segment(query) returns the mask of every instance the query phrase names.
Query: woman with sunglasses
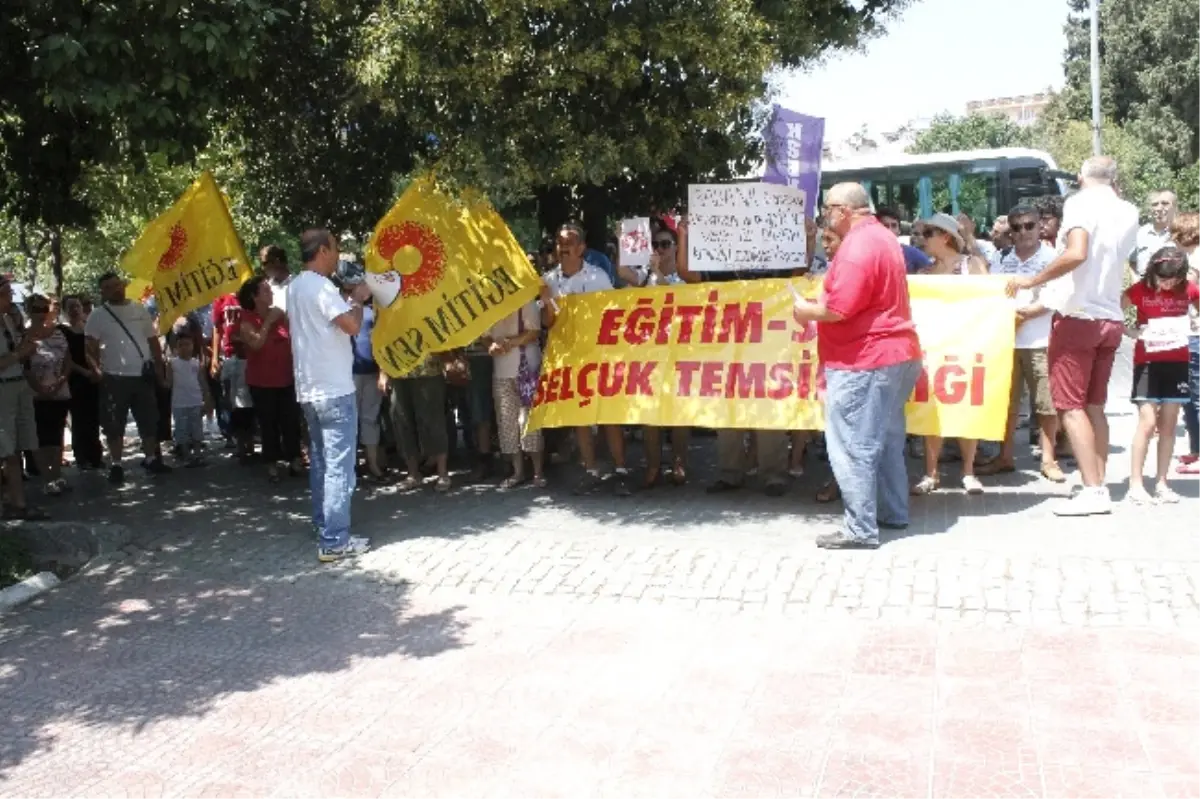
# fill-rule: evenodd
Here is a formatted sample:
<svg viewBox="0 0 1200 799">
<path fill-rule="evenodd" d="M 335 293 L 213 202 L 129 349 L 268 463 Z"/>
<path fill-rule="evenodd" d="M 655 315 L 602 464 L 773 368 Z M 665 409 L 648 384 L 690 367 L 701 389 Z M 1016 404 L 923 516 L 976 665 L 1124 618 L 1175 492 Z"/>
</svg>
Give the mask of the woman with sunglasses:
<svg viewBox="0 0 1200 799">
<path fill-rule="evenodd" d="M 688 282 L 699 282 L 699 275 L 688 281 L 677 270 L 678 235 L 674 221 L 667 217 L 656 220 L 652 230 L 652 254 L 646 267 L 618 266 L 618 274 L 628 285 L 637 287 L 682 285 Z M 662 428 L 646 425 L 643 429 L 643 440 L 646 459 L 646 471 L 642 486 L 643 490 L 657 487 L 662 477 Z M 687 454 L 690 443 L 690 428 L 685 426 L 670 427 L 670 436 L 672 456 L 671 482 L 678 486 L 686 483 L 687 473 Z"/>
<path fill-rule="evenodd" d="M 921 274 L 948 276 L 967 275 L 987 275 L 988 265 L 979 255 L 967 254 L 967 246 L 957 220 L 947 214 L 937 213 L 921 222 L 923 249 L 935 262 Z M 929 494 L 940 488 L 939 464 L 943 439 L 937 436 L 925 436 L 924 447 L 925 476 L 910 489 L 915 497 Z M 962 486 L 969 495 L 983 494 L 984 488 L 974 472 L 978 441 L 971 439 L 958 439 L 962 462 Z"/>
<path fill-rule="evenodd" d="M 60 326 L 56 325 L 57 307 L 48 298 L 34 293 L 25 300 L 33 329 L 50 329 L 49 334 L 37 341 L 36 347 L 28 362 L 27 379 L 34 392 L 34 415 L 38 446 L 38 459 L 46 477 L 45 494 L 57 497 L 70 488 L 62 474 L 63 441 L 70 404 L 70 391 L 68 383 L 72 364 L 67 339 Z"/>
</svg>

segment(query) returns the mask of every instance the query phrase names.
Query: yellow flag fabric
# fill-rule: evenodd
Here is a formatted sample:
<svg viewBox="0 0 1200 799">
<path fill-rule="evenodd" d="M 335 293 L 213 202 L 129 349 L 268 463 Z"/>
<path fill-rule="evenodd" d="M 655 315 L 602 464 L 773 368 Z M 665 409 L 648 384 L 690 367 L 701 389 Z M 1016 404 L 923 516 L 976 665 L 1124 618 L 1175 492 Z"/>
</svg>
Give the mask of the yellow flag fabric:
<svg viewBox="0 0 1200 799">
<path fill-rule="evenodd" d="M 366 269 L 386 281 L 399 275 L 400 291 L 392 303 L 381 308 L 381 293 L 375 292 L 377 319 L 371 341 L 376 361 L 389 376 L 400 377 L 415 369 L 429 354 L 467 346 L 497 322 L 509 316 L 537 295 L 541 281 L 513 234 L 485 198 L 472 194 L 457 199 L 441 191 L 429 178 L 414 182 L 377 226 L 365 253 Z"/>
<path fill-rule="evenodd" d="M 239 288 L 252 274 L 248 258 L 234 228 L 227 205 L 211 174 L 205 171 L 167 211 L 149 223 L 132 247 L 121 259 L 121 268 L 134 279 L 127 293 L 131 299 L 138 299 L 145 287 L 138 280 L 149 283 L 158 301 L 160 332 L 166 332 L 177 318 Z"/>
<path fill-rule="evenodd" d="M 798 325 L 791 316 L 794 301 L 785 279 L 620 290 L 572 296 L 559 300 L 560 314 L 551 332 L 528 428 L 617 424 L 754 429 L 823 430 L 823 370 L 818 359 L 815 325 Z M 924 369 L 907 409 L 908 431 L 913 434 L 1000 440 L 1004 435 L 1012 373 L 1015 326 L 1014 303 L 1004 297 L 1004 280 L 991 277 L 915 277 L 908 278 L 913 315 L 924 355 Z M 820 280 L 803 278 L 790 281 L 799 293 L 812 298 L 820 292 Z"/>
</svg>

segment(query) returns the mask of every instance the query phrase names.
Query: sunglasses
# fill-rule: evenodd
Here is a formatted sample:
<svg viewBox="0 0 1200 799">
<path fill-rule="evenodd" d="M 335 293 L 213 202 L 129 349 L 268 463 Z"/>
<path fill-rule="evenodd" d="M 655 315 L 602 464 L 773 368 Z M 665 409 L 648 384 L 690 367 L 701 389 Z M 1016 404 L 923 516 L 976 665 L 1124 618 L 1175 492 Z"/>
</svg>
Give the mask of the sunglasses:
<svg viewBox="0 0 1200 799">
<path fill-rule="evenodd" d="M 664 250 L 668 249 L 674 245 L 674 241 L 667 239 L 662 239 L 653 241 L 653 248 L 656 250 Z"/>
<path fill-rule="evenodd" d="M 1039 222 L 1025 222 L 1027 223 L 1010 225 L 1010 230 L 1013 232 L 1017 232 L 1024 231 L 1029 232 L 1033 231 L 1039 227 Z"/>
</svg>

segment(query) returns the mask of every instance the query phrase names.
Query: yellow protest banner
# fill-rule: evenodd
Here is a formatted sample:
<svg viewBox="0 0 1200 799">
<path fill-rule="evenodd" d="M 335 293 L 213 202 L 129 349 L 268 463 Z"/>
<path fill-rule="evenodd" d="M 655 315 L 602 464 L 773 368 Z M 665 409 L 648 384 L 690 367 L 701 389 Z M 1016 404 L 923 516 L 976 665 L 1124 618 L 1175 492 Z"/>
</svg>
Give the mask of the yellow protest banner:
<svg viewBox="0 0 1200 799">
<path fill-rule="evenodd" d="M 150 282 L 158 301 L 160 332 L 166 332 L 177 318 L 239 288 L 252 274 L 247 256 L 234 228 L 226 202 L 210 173 L 205 171 L 166 212 L 150 222 L 134 244 L 121 260 L 121 267 L 128 275 Z"/>
<path fill-rule="evenodd" d="M 817 357 L 816 327 L 799 325 L 792 319 L 793 298 L 785 280 L 763 280 L 610 291 L 562 298 L 559 317 L 551 333 L 530 418 L 530 428 L 616 424 L 758 429 L 813 430 L 823 429 L 823 371 Z M 1015 321 L 1012 303 L 1004 297 L 1004 281 L 989 277 L 917 277 L 908 278 L 913 314 L 923 351 L 925 368 L 907 408 L 908 430 L 913 434 L 998 440 L 1003 438 L 1012 371 Z M 790 281 L 803 296 L 817 296 L 821 282 L 805 278 Z"/>
<path fill-rule="evenodd" d="M 487 200 L 475 194 L 456 198 L 441 191 L 429 178 L 414 182 L 377 226 L 365 253 L 367 271 L 400 282 L 400 292 L 390 304 L 380 308 L 382 293 L 375 293 L 378 316 L 371 343 L 376 361 L 387 374 L 397 378 L 413 370 L 431 353 L 464 347 L 536 296 L 541 281 L 509 229 Z"/>
</svg>

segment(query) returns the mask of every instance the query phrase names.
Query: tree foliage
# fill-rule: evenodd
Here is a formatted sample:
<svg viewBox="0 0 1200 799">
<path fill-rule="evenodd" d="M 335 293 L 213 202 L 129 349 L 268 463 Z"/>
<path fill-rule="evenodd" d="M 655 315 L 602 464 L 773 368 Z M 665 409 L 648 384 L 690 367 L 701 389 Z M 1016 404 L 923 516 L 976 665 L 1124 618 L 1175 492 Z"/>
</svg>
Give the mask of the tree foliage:
<svg viewBox="0 0 1200 799">
<path fill-rule="evenodd" d="M 21 220 L 54 226 L 86 224 L 94 208 L 71 193 L 87 164 L 129 159 L 136 164 L 148 153 L 164 153 L 178 160 L 188 160 L 209 141 L 217 119 L 235 94 L 245 91 L 256 77 L 253 52 L 269 44 L 272 25 L 287 13 L 267 0 L 115 0 L 81 3 L 76 0 L 9 0 L 0 19 L 0 40 L 5 57 L 0 63 L 0 203 Z"/>
<path fill-rule="evenodd" d="M 435 159 L 441 175 L 488 187 L 507 200 L 538 190 L 545 203 L 552 197 L 568 205 L 587 206 L 595 188 L 617 204 L 627 190 L 642 200 L 680 201 L 681 180 L 745 170 L 757 161 L 766 73 L 772 65 L 801 66 L 834 48 L 853 46 L 875 30 L 888 12 L 902 4 L 896 0 L 694 0 L 679 3 L 645 0 L 611 3 L 570 0 L 382 0 L 377 20 L 368 29 L 357 65 L 358 74 L 387 107 L 408 115 L 414 128 L 437 136 Z"/>
<path fill-rule="evenodd" d="M 1006 118 L 974 113 L 963 118 L 945 114 L 935 117 L 929 128 L 918 134 L 908 149 L 909 153 L 934 153 L 993 148 L 1030 146 L 1032 139 L 1029 129 L 1020 127 Z"/>
<path fill-rule="evenodd" d="M 1200 31 L 1195 0 L 1104 0 L 1100 7 L 1101 83 L 1101 105 L 1104 117 L 1129 130 L 1161 153 L 1172 169 L 1183 169 L 1200 158 Z M 1087 0 L 1068 0 L 1072 12 L 1066 27 L 1068 42 L 1064 65 L 1067 81 L 1062 96 L 1064 114 L 1071 119 L 1086 120 L 1091 118 L 1090 72 L 1090 19 Z"/>
<path fill-rule="evenodd" d="M 164 209 L 203 168 L 211 168 L 229 195 L 236 224 L 250 250 L 269 237 L 319 224 L 360 236 L 370 230 L 411 172 L 429 167 L 445 180 L 482 187 L 500 206 L 542 223 L 578 213 L 600 230 L 607 214 L 679 207 L 690 181 L 733 177 L 758 162 L 769 70 L 810 64 L 833 50 L 857 46 L 907 0 L 629 0 L 616 3 L 574 0 L 105 0 L 11 0 L 0 20 L 0 211 L 0 261 L 31 269 L 51 250 L 73 265 L 65 283 L 77 288 L 114 263 L 148 218 Z"/>
</svg>

